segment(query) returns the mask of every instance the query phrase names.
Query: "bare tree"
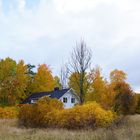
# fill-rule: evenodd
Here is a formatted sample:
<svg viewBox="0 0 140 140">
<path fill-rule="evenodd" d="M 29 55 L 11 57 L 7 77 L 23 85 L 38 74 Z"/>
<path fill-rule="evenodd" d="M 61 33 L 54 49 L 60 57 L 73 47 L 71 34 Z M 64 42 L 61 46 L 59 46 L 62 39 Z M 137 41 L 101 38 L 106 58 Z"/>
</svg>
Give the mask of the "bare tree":
<svg viewBox="0 0 140 140">
<path fill-rule="evenodd" d="M 63 89 L 67 88 L 67 83 L 68 73 L 66 64 L 61 67 L 60 76 L 60 82 L 62 86 L 62 90 Z"/>
<path fill-rule="evenodd" d="M 78 74 L 75 74 L 75 80 L 77 81 L 75 81 L 78 85 L 80 93 L 79 94 L 81 105 L 84 101 L 85 92 L 84 88 L 84 84 L 86 77 L 85 78 L 87 70 L 90 68 L 91 63 L 92 53 L 90 49 L 88 48 L 87 47 L 84 41 L 80 41 L 82 42 L 75 47 L 77 48 L 74 48 L 73 52 L 72 52 L 70 60 L 68 64 L 67 69 L 69 74 L 76 73 Z"/>
</svg>

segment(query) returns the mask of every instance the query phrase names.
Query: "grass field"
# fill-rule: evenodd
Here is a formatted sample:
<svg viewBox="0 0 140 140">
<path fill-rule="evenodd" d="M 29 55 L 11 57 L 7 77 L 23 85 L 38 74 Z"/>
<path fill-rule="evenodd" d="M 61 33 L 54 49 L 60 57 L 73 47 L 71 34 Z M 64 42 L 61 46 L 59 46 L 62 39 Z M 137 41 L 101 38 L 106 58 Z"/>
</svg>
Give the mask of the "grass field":
<svg viewBox="0 0 140 140">
<path fill-rule="evenodd" d="M 81 130 L 77 131 L 58 129 L 31 129 L 21 128 L 17 126 L 17 120 L 7 120 L 1 119 L 0 122 L 0 140 L 140 140 L 140 115 L 136 115 L 132 116 L 127 116 L 126 119 L 128 121 L 122 121 L 120 125 L 119 123 L 118 126 L 114 125 L 109 128 L 102 128 L 92 131 L 94 130 Z"/>
</svg>

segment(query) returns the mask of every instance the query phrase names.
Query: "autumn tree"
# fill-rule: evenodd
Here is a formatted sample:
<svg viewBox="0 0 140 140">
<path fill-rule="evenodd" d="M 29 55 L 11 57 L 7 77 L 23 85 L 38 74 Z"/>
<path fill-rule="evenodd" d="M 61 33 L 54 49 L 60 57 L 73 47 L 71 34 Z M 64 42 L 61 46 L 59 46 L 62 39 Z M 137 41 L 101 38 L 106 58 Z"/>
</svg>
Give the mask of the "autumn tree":
<svg viewBox="0 0 140 140">
<path fill-rule="evenodd" d="M 57 76 L 54 77 L 55 87 L 59 87 L 57 88 L 62 89 L 62 86 L 60 82 L 60 78 Z"/>
<path fill-rule="evenodd" d="M 136 103 L 136 97 L 133 91 L 128 83 L 126 82 L 127 78 L 126 73 L 120 70 L 115 70 L 111 72 L 110 75 L 111 84 L 113 88 L 115 93 L 114 110 L 115 111 L 122 114 L 126 115 L 127 114 L 133 113 L 135 109 Z"/>
<path fill-rule="evenodd" d="M 69 78 L 69 84 L 68 82 L 69 87 L 73 89 L 77 95 L 79 95 L 80 98 L 80 80 L 77 80 L 80 78 L 80 74 L 75 72 L 76 73 L 72 73 Z M 83 81 L 84 81 L 83 84 L 83 92 L 86 93 L 87 93 L 88 88 L 87 90 L 87 88 L 89 83 L 88 84 L 87 74 L 85 73 Z"/>
<path fill-rule="evenodd" d="M 105 109 L 111 109 L 112 110 L 114 106 L 116 93 L 114 90 L 114 88 L 111 84 L 107 82 L 105 88 L 105 89 L 102 95 L 101 94 L 100 103 Z"/>
<path fill-rule="evenodd" d="M 0 103 L 3 105 L 14 105 L 19 102 L 26 97 L 25 90 L 26 92 L 27 84 L 29 79 L 27 78 L 29 77 L 27 73 L 27 67 L 22 60 L 17 64 L 14 60 L 10 58 L 5 58 L 7 59 L 2 59 L 0 62 Z"/>
<path fill-rule="evenodd" d="M 30 77 L 34 77 L 36 73 L 32 70 L 35 68 L 35 65 L 29 64 L 27 64 L 27 73 Z"/>
<path fill-rule="evenodd" d="M 136 113 L 140 114 L 140 94 L 137 94 L 137 104 L 136 109 Z"/>
<path fill-rule="evenodd" d="M 127 114 L 133 113 L 135 112 L 136 102 L 136 97 L 131 88 L 132 87 L 128 86 L 130 85 L 124 82 L 119 82 L 121 83 L 117 83 L 114 90 L 116 91 L 116 95 L 114 105 L 114 111 L 115 111 L 122 114 L 126 115 Z"/>
<path fill-rule="evenodd" d="M 30 75 L 27 74 L 28 70 L 28 68 L 26 64 L 25 64 L 23 60 L 22 60 L 20 61 L 19 61 L 16 67 L 17 67 L 16 70 L 16 74 L 14 84 L 15 88 L 16 102 L 20 102 L 22 100 L 26 98 L 26 92 L 30 78 Z"/>
<path fill-rule="evenodd" d="M 87 96 L 86 95 L 86 100 L 89 101 L 95 101 L 99 103 L 101 102 L 101 97 L 104 93 L 105 92 L 106 82 L 101 75 L 101 71 L 100 67 L 97 67 L 92 70 L 91 71 L 88 75 L 88 80 L 90 83 Z"/>
<path fill-rule="evenodd" d="M 79 94 L 81 105 L 84 102 L 85 98 L 84 99 L 86 92 L 85 94 L 84 83 L 86 78 L 85 78 L 87 70 L 90 68 L 91 62 L 91 56 L 92 58 L 91 50 L 88 48 L 87 47 L 84 41 L 81 41 L 81 43 L 75 47 L 71 55 L 71 58 L 68 64 L 67 68 L 69 75 L 72 75 L 73 73 L 77 73 L 73 76 L 75 76 L 76 83 L 80 83 L 78 84 Z M 78 77 L 77 75 L 78 73 Z"/>
<path fill-rule="evenodd" d="M 36 75 L 34 76 L 34 80 L 32 85 L 32 89 L 33 91 L 31 92 L 39 92 L 48 91 L 52 91 L 54 89 L 55 83 L 54 79 L 52 75 L 52 73 L 50 69 L 46 64 L 41 64 L 43 65 L 39 65 Z"/>
<path fill-rule="evenodd" d="M 64 89 L 68 87 L 68 76 L 67 65 L 66 64 L 62 66 L 60 72 L 60 82 L 62 86 L 62 89 Z"/>
<path fill-rule="evenodd" d="M 117 69 L 113 70 L 110 74 L 110 77 L 111 83 L 126 82 L 124 81 L 128 78 L 127 77 L 126 73 L 121 70 L 118 70 Z"/>
<path fill-rule="evenodd" d="M 35 68 L 35 65 L 29 64 L 27 64 L 27 75 L 29 76 L 28 79 L 29 79 L 28 82 L 27 87 L 25 92 L 27 97 L 32 94 L 33 90 L 33 85 L 32 87 L 34 80 L 34 76 L 35 78 L 36 73 L 33 69 Z"/>
<path fill-rule="evenodd" d="M 15 97 L 13 92 L 14 88 L 14 83 L 16 72 L 16 62 L 10 58 L 5 58 L 7 59 L 1 59 L 0 62 L 0 104 L 2 105 L 6 105 L 13 104 L 13 101 L 14 103 L 16 99 L 15 98 L 17 97 Z"/>
</svg>

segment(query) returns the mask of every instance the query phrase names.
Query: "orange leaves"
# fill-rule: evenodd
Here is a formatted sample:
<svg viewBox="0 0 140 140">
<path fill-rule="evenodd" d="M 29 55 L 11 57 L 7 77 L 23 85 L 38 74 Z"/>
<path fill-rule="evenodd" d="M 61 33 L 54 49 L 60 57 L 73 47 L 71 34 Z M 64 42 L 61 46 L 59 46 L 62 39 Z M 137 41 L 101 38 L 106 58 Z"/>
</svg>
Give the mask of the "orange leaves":
<svg viewBox="0 0 140 140">
<path fill-rule="evenodd" d="M 122 70 L 117 70 L 117 69 L 113 71 L 110 73 L 110 79 L 112 83 L 120 82 L 124 82 L 127 78 L 126 72 L 125 74 Z"/>
<path fill-rule="evenodd" d="M 100 73 L 100 69 L 98 67 L 90 73 L 90 75 L 93 79 L 93 82 L 91 83 L 89 92 L 86 97 L 87 102 L 88 101 L 92 101 L 94 100 L 99 103 L 106 109 L 110 109 L 122 114 L 128 114 L 133 113 L 136 105 L 136 102 L 135 95 L 132 90 L 129 84 L 125 82 L 126 78 L 126 74 L 121 70 L 115 70 L 110 73 L 110 81 L 108 82 L 102 78 Z"/>
<path fill-rule="evenodd" d="M 9 58 L 5 58 L 7 59 L 1 59 L 0 62 L 0 105 L 3 106 L 12 106 L 22 102 L 27 96 L 34 92 L 48 91 L 52 91 L 53 90 L 55 85 L 55 81 L 52 75 L 51 71 L 48 66 L 44 64 L 40 65 L 39 65 L 38 69 L 37 74 L 32 71 L 32 68 L 34 68 L 34 66 L 29 64 L 30 65 L 26 65 L 23 60 L 20 60 L 17 64 L 13 59 Z"/>
<path fill-rule="evenodd" d="M 106 87 L 103 93 L 102 94 L 101 98 L 100 99 L 100 104 L 106 109 L 113 109 L 114 104 L 115 100 L 116 93 L 115 92 L 113 88 L 109 83 L 107 86 L 106 84 Z"/>
<path fill-rule="evenodd" d="M 90 81 L 91 81 L 87 96 L 86 95 L 86 100 L 89 101 L 95 101 L 99 103 L 101 102 L 101 98 L 106 90 L 106 88 L 107 82 L 105 81 L 101 75 L 101 71 L 99 67 L 96 67 L 96 69 L 94 69 L 90 72 L 89 77 Z"/>
<path fill-rule="evenodd" d="M 24 61 L 19 61 L 18 65 L 14 60 L 11 59 L 11 58 L 8 58 L 0 60 L 0 93 L 0 103 L 3 105 L 15 105 L 15 104 L 20 102 L 21 100 L 21 99 L 25 98 L 25 92 L 27 85 L 28 80 L 27 69 L 26 64 L 25 66 Z"/>
<path fill-rule="evenodd" d="M 0 118 L 4 119 L 8 119 L 17 118 L 18 114 L 18 109 L 15 107 L 6 107 L 4 108 L 0 107 Z"/>
<path fill-rule="evenodd" d="M 130 86 L 128 86 L 130 85 L 124 82 L 119 82 L 115 84 L 114 89 L 116 93 L 114 105 L 114 110 L 119 113 L 126 115 L 126 114 L 130 114 L 135 112 L 136 102 L 136 96 L 133 92 Z"/>
<path fill-rule="evenodd" d="M 48 97 L 44 97 L 37 102 L 37 104 L 31 105 L 26 105 L 22 107 L 20 112 L 19 119 L 22 124 L 26 126 L 33 127 L 54 127 L 63 128 L 72 129 L 89 128 L 102 127 L 109 125 L 114 120 L 116 116 L 113 112 L 104 110 L 100 105 L 95 102 L 93 102 L 82 105 L 75 106 L 74 108 L 68 109 L 63 109 L 62 104 L 61 102 L 55 99 L 51 99 Z"/>
<path fill-rule="evenodd" d="M 44 97 L 40 99 L 36 104 L 28 105 L 24 105 L 22 106 L 20 111 L 19 116 L 20 123 L 24 125 L 24 126 L 33 127 L 49 127 L 50 123 L 51 119 L 53 124 L 55 118 L 53 118 L 54 114 L 57 110 L 59 110 L 63 109 L 63 103 L 59 101 L 56 99 L 52 99 L 48 97 Z"/>
<path fill-rule="evenodd" d="M 101 127 L 109 125 L 111 123 L 112 123 L 116 116 L 113 112 L 104 110 L 100 105 L 95 102 L 90 102 L 92 103 L 88 103 L 81 106 L 77 106 L 71 109 L 63 110 L 59 112 L 59 118 L 60 120 L 58 124 L 59 127 L 66 128 L 70 129 L 89 128 Z"/>
<path fill-rule="evenodd" d="M 54 79 L 50 70 L 48 66 L 44 64 L 40 65 L 39 65 L 37 73 L 34 78 L 34 80 L 32 86 L 33 92 L 37 92 L 48 91 L 52 91 L 54 89 L 55 83 Z"/>
<path fill-rule="evenodd" d="M 80 97 L 80 73 L 76 73 L 76 71 L 74 74 L 73 72 L 69 78 L 69 87 L 72 88 Z M 84 74 L 83 85 L 84 95 L 87 93 L 88 83 L 87 77 L 86 73 Z"/>
<path fill-rule="evenodd" d="M 25 91 L 26 91 L 28 85 L 29 79 L 29 75 L 27 75 L 27 70 L 28 72 L 27 67 L 24 62 L 23 60 L 22 60 L 18 62 L 16 72 L 15 79 L 15 83 L 14 81 L 15 85 L 15 94 L 17 98 L 16 100 L 19 102 L 21 101 L 19 100 L 25 99 L 26 95 Z"/>
</svg>

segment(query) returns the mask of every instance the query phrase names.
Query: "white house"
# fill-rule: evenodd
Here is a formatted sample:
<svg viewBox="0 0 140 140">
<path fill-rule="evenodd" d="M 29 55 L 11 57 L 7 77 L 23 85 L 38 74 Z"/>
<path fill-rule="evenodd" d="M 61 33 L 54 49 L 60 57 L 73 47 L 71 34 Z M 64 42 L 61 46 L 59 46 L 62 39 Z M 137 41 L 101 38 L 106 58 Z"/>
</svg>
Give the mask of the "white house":
<svg viewBox="0 0 140 140">
<path fill-rule="evenodd" d="M 39 99 L 42 97 L 47 96 L 49 96 L 51 98 L 56 98 L 62 102 L 63 102 L 64 106 L 64 108 L 71 108 L 76 104 L 80 103 L 80 99 L 79 98 L 74 92 L 72 89 L 65 89 L 59 90 L 59 88 L 55 88 L 54 91 L 48 92 L 43 92 L 35 93 L 31 95 L 21 103 L 24 104 L 30 104 L 34 103 Z"/>
</svg>

